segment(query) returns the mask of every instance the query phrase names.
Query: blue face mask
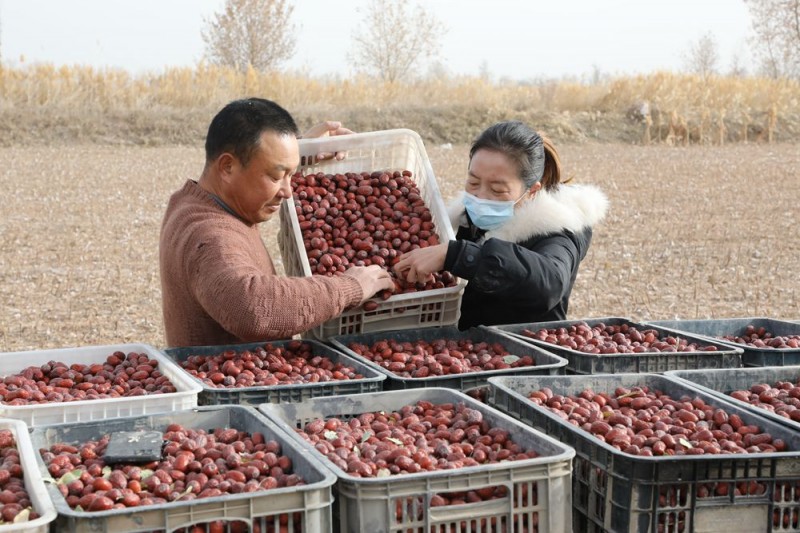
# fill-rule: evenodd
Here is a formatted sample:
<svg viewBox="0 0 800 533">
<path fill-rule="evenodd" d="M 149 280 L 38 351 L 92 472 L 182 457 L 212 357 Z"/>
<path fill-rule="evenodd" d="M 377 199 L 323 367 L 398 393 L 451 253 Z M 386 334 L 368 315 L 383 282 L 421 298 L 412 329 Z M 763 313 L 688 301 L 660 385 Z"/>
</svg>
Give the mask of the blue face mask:
<svg viewBox="0 0 800 533">
<path fill-rule="evenodd" d="M 513 217 L 514 211 L 514 207 L 525 195 L 528 191 L 526 190 L 520 198 L 515 201 L 502 201 L 482 199 L 468 193 L 464 192 L 464 202 L 466 210 L 472 223 L 483 230 L 492 230 L 500 227 Z"/>
</svg>

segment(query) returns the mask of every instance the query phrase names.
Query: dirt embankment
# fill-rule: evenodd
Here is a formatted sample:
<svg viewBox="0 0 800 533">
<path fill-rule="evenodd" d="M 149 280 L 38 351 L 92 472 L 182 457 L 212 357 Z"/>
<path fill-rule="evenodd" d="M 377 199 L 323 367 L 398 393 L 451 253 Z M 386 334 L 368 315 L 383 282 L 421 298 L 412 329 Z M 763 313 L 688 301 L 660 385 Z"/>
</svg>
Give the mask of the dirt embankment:
<svg viewBox="0 0 800 533">
<path fill-rule="evenodd" d="M 301 129 L 325 119 L 339 119 L 354 131 L 371 131 L 398 128 L 408 128 L 418 132 L 430 144 L 468 143 L 485 127 L 497 121 L 512 119 L 522 120 L 545 132 L 557 143 L 608 142 L 630 144 L 716 144 L 742 142 L 767 142 L 771 134 L 773 142 L 800 142 L 800 115 L 779 116 L 771 129 L 768 116 L 756 116 L 747 124 L 727 119 L 722 125 L 694 123 L 670 124 L 670 117 L 653 115 L 649 131 L 644 117 L 634 112 L 549 112 L 454 105 L 445 107 L 349 108 L 343 109 L 323 108 L 292 110 Z M 166 108 L 153 110 L 110 113 L 42 110 L 34 112 L 10 109 L 0 110 L 0 146 L 93 144 L 147 146 L 181 145 L 202 146 L 208 124 L 217 110 L 201 109 L 183 110 Z"/>
</svg>

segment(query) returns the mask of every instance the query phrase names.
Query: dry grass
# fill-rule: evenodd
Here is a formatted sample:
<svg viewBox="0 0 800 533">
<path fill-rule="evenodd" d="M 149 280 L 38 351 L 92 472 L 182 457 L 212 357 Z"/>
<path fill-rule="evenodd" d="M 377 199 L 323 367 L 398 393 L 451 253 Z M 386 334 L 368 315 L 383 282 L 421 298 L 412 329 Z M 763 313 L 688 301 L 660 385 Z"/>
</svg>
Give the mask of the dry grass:
<svg viewBox="0 0 800 533">
<path fill-rule="evenodd" d="M 674 147 L 583 144 L 562 146 L 562 156 L 568 173 L 580 180 L 599 184 L 613 200 L 610 216 L 598 229 L 572 296 L 571 317 L 630 316 L 636 319 L 758 316 L 798 318 L 800 217 L 796 199 L 800 196 L 800 151 L 790 144 Z M 161 315 L 157 249 L 161 217 L 169 195 L 187 179 L 199 176 L 203 157 L 200 148 L 170 147 L 149 148 L 84 145 L 68 148 L 36 147 L 0 148 L 0 185 L 7 196 L 0 209 L 0 351 L 128 342 L 164 343 Z M 459 144 L 451 150 L 427 147 L 446 198 L 460 188 L 468 146 Z M 274 258 L 279 257 L 275 240 L 276 222 L 264 224 L 263 235 Z"/>
<path fill-rule="evenodd" d="M 36 64 L 10 68 L 0 65 L 0 145 L 76 142 L 154 145 L 181 143 L 193 146 L 202 142 L 206 126 L 215 112 L 232 99 L 255 95 L 275 100 L 291 111 L 307 127 L 323 118 L 338 117 L 358 131 L 386 129 L 402 124 L 418 131 L 426 140 L 438 142 L 468 142 L 491 121 L 516 118 L 548 126 L 557 141 L 574 141 L 584 137 L 632 142 L 715 144 L 755 139 L 783 141 L 800 139 L 800 82 L 757 78 L 709 77 L 662 72 L 644 75 L 609 78 L 590 83 L 568 80 L 544 80 L 531 83 L 491 81 L 477 77 L 446 77 L 386 83 L 369 77 L 335 78 L 310 78 L 302 72 L 241 72 L 202 64 L 194 68 L 173 68 L 135 76 L 122 70 Z M 650 113 L 637 113 L 647 101 Z M 601 123 L 610 119 L 616 127 L 608 128 Z"/>
<path fill-rule="evenodd" d="M 670 111 L 708 110 L 727 109 L 731 111 L 766 110 L 775 105 L 779 112 L 797 108 L 796 96 L 800 87 L 795 80 L 746 77 L 702 76 L 665 72 L 656 72 L 644 75 L 615 77 L 588 83 L 565 79 L 528 83 L 507 81 L 495 83 L 475 76 L 453 76 L 386 82 L 364 76 L 348 78 L 311 78 L 301 72 L 244 72 L 202 64 L 194 68 L 167 68 L 162 71 L 135 75 L 123 70 L 94 68 L 89 66 L 55 66 L 46 63 L 19 67 L 0 66 L 0 103 L 19 107 L 106 112 L 163 108 L 215 110 L 231 99 L 244 94 L 257 94 L 280 102 L 290 108 L 329 105 L 336 109 L 367 104 L 379 107 L 414 107 L 421 101 L 432 107 L 457 102 L 463 105 L 508 108 L 546 108 L 558 111 L 605 111 L 623 109 L 640 100 L 647 100 Z"/>
</svg>

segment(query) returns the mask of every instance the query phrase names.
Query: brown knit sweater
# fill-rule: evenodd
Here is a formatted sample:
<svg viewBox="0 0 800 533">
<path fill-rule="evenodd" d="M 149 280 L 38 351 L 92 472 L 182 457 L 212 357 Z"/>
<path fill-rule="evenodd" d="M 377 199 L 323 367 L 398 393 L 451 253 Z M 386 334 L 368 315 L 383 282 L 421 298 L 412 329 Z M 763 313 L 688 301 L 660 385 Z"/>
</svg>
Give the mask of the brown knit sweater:
<svg viewBox="0 0 800 533">
<path fill-rule="evenodd" d="M 170 198 L 162 225 L 160 239 L 160 267 L 162 290 L 162 305 L 168 346 L 216 345 L 287 338 L 316 326 L 338 315 L 348 307 L 356 304 L 362 299 L 362 291 L 357 281 L 351 276 L 298 278 L 277 276 L 273 263 L 261 239 L 257 226 L 246 223 L 227 212 L 203 189 L 194 181 L 190 180 Z"/>
</svg>

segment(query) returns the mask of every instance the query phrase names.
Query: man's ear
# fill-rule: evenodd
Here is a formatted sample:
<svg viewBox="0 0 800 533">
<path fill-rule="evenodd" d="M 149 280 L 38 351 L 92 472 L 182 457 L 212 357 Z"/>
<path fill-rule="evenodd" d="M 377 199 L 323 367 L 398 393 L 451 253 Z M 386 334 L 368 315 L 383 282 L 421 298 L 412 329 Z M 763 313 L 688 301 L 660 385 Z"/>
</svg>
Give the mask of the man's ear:
<svg viewBox="0 0 800 533">
<path fill-rule="evenodd" d="M 230 183 L 233 177 L 236 166 L 239 164 L 237 159 L 232 154 L 225 152 L 218 157 L 215 162 L 217 173 L 222 181 L 226 183 Z"/>
</svg>

